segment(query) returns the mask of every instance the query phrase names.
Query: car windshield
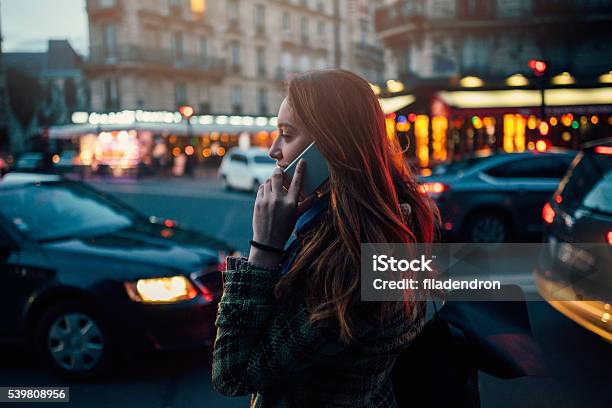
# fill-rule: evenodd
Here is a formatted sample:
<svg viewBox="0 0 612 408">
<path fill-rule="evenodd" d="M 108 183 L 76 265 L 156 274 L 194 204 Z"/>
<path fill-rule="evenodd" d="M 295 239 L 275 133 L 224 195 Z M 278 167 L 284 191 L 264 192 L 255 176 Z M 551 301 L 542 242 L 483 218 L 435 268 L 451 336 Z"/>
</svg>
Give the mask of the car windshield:
<svg viewBox="0 0 612 408">
<path fill-rule="evenodd" d="M 274 164 L 276 161 L 268 156 L 260 155 L 262 156 L 254 156 L 254 163 L 259 164 Z"/>
<path fill-rule="evenodd" d="M 462 172 L 474 166 L 482 163 L 488 159 L 493 156 L 487 156 L 483 157 L 475 157 L 451 163 L 439 165 L 433 168 L 432 174 L 435 175 L 458 174 L 456 173 Z"/>
<path fill-rule="evenodd" d="M 48 241 L 118 230 L 131 226 L 135 219 L 135 215 L 99 194 L 76 183 L 62 181 L 32 184 L 4 190 L 0 190 L 0 215 L 15 227 L 30 238 L 39 241 Z"/>
<path fill-rule="evenodd" d="M 560 183 L 562 202 L 561 206 L 569 209 L 573 209 L 580 205 L 594 211 L 612 214 L 612 155 L 598 154 L 590 152 L 585 152 L 581 156 L 573 169 L 569 172 L 564 180 Z"/>
</svg>

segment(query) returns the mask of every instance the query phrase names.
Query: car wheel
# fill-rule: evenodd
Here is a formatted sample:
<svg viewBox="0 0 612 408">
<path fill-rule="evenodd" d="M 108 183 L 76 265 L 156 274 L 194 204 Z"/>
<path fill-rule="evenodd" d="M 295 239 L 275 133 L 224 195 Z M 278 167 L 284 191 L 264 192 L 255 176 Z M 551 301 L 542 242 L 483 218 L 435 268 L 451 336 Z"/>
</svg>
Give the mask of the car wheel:
<svg viewBox="0 0 612 408">
<path fill-rule="evenodd" d="M 506 222 L 499 214 L 491 213 L 473 216 L 467 223 L 465 229 L 465 238 L 467 242 L 480 243 L 498 243 L 507 242 L 509 239 L 510 230 Z"/>
<path fill-rule="evenodd" d="M 105 372 L 111 361 L 112 350 L 109 332 L 101 319 L 91 309 L 76 303 L 64 303 L 51 308 L 42 316 L 37 327 L 36 342 L 40 351 L 53 368 L 62 376 L 72 379 L 85 379 L 95 377 Z"/>
</svg>

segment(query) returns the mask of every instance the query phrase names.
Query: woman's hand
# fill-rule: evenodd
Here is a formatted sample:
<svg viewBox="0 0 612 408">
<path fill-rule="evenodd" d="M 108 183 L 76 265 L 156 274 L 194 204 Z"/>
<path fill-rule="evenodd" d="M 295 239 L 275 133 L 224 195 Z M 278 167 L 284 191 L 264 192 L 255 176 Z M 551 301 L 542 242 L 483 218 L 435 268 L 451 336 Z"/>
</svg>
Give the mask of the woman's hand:
<svg viewBox="0 0 612 408">
<path fill-rule="evenodd" d="M 302 159 L 298 164 L 293 178 L 287 192 L 283 187 L 283 175 L 280 168 L 276 168 L 273 174 L 258 190 L 254 208 L 253 221 L 253 240 L 266 245 L 282 249 L 289 238 L 297 220 L 299 194 L 301 187 L 306 164 Z M 249 256 L 249 262 L 265 267 L 274 268 L 280 261 L 282 255 L 252 247 Z"/>
</svg>

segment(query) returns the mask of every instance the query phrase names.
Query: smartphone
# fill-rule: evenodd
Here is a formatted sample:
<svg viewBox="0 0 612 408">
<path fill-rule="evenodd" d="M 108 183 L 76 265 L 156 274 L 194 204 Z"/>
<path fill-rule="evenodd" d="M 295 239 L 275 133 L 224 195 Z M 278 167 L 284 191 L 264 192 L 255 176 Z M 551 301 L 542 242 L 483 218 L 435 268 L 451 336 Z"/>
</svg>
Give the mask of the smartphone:
<svg viewBox="0 0 612 408">
<path fill-rule="evenodd" d="M 317 148 L 314 142 L 313 142 L 292 162 L 283 170 L 284 180 L 284 187 L 288 189 L 295 172 L 298 163 L 300 159 L 304 159 L 306 162 L 306 167 L 300 194 L 301 197 L 307 197 L 313 194 L 329 177 L 329 169 L 326 161 Z"/>
</svg>

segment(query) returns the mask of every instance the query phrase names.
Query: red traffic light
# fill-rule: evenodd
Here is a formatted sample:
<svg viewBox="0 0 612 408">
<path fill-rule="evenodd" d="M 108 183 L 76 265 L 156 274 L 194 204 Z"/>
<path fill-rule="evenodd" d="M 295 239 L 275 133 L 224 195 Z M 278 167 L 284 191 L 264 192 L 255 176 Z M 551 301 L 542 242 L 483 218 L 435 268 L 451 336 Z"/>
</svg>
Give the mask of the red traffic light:
<svg viewBox="0 0 612 408">
<path fill-rule="evenodd" d="M 547 68 L 547 64 L 543 60 L 533 59 L 529 61 L 529 68 L 533 71 L 536 76 L 540 76 L 543 75 Z"/>
<path fill-rule="evenodd" d="M 184 106 L 179 107 L 179 112 L 184 118 L 189 119 L 194 113 L 194 109 L 190 106 L 186 105 L 182 105 Z"/>
</svg>

